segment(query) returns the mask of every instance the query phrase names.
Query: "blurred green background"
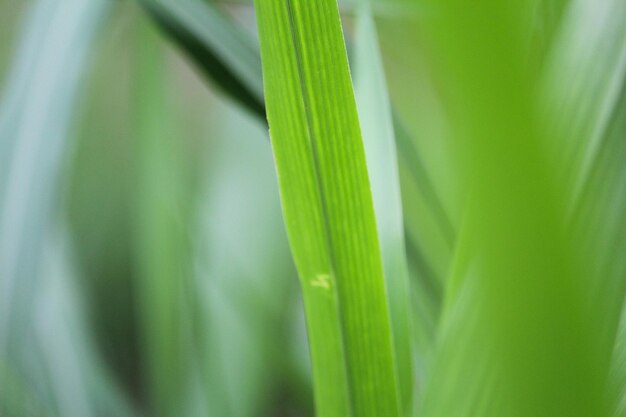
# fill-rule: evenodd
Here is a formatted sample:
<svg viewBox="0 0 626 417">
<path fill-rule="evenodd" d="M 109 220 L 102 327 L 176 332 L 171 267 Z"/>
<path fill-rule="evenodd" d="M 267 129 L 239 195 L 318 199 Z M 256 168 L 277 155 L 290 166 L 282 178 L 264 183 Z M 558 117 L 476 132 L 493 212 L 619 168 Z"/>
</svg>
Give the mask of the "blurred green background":
<svg viewBox="0 0 626 417">
<path fill-rule="evenodd" d="M 1 3 L 1 70 L 5 100 L 14 84 L 20 103 L 2 103 L 32 117 L 45 113 L 40 132 L 25 132 L 22 137 L 37 144 L 27 151 L 39 169 L 32 174 L 36 180 L 16 189 L 26 204 L 40 206 L 6 221 L 27 224 L 40 217 L 41 223 L 28 228 L 14 274 L 3 269 L 3 281 L 16 278 L 6 333 L 3 342 L 1 413 L 8 416 L 37 415 L 81 416 L 146 415 L 310 415 L 312 402 L 303 318 L 282 222 L 271 152 L 264 124 L 218 92 L 154 26 L 139 7 L 132 2 L 10 1 Z M 2 171 L 9 170 L 6 149 L 19 153 L 10 143 L 19 136 L 3 132 Z M 251 6 L 233 6 L 233 12 L 254 30 Z M 7 191 L 10 175 L 3 171 L 3 191 Z M 3 238 L 17 242 L 7 228 L 2 230 Z M 2 199 L 4 208 L 12 197 L 7 192 Z M 57 90 L 31 92 L 34 87 Z"/>
</svg>

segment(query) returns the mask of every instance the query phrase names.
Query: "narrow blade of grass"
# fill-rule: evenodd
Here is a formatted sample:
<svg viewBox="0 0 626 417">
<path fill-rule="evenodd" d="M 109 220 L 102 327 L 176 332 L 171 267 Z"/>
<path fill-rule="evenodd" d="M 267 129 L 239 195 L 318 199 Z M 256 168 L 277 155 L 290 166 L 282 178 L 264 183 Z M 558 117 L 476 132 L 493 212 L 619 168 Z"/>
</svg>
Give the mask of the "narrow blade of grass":
<svg viewBox="0 0 626 417">
<path fill-rule="evenodd" d="M 616 390 L 610 393 L 616 395 L 618 413 L 623 413 L 624 369 L 620 364 L 624 359 L 623 336 L 624 318 L 622 312 L 626 288 L 624 277 L 626 266 L 622 253 L 626 242 L 626 230 L 623 218 L 626 203 L 624 195 L 626 150 L 624 146 L 626 99 L 626 3 L 612 0 L 572 0 L 564 11 L 561 28 L 557 35 L 545 69 L 544 88 L 549 98 L 547 114 L 553 118 L 554 135 L 557 139 L 555 152 L 565 155 L 561 167 L 564 178 L 573 190 L 568 203 L 568 218 L 572 241 L 579 242 L 579 257 L 586 259 L 586 284 L 590 303 L 603 318 L 594 324 L 598 331 L 598 343 L 606 347 L 605 359 L 612 362 L 611 382 Z"/>
<path fill-rule="evenodd" d="M 70 126 L 82 77 L 85 72 L 95 36 L 108 8 L 107 1 L 91 0 L 41 0 L 33 3 L 24 26 L 21 44 L 5 86 L 0 113 L 0 276 L 2 316 L 0 324 L 0 362 L 2 394 L 0 412 L 12 415 L 43 415 L 91 416 L 96 414 L 126 416 L 131 415 L 130 407 L 105 370 L 82 319 L 85 315 L 78 305 L 67 248 L 57 234 L 61 165 L 71 145 Z M 5 402 L 4 394 L 14 396 Z M 4 371 L 12 374 L 7 380 Z"/>
<path fill-rule="evenodd" d="M 0 358 L 5 354 L 10 344 L 19 351 L 19 339 L 30 325 L 27 321 L 30 316 L 23 311 L 32 305 L 32 295 L 36 287 L 37 270 L 41 257 L 42 245 L 55 205 L 61 162 L 66 154 L 71 114 L 93 37 L 107 5 L 102 1 L 77 0 L 60 2 L 52 0 L 42 0 L 35 3 L 24 28 L 23 42 L 18 49 L 17 58 L 9 76 L 0 114 L 0 340 Z"/>
<path fill-rule="evenodd" d="M 144 16 L 139 16 L 137 35 L 138 64 L 136 89 L 137 131 L 136 140 L 137 176 L 135 209 L 135 238 L 137 253 L 137 290 L 142 331 L 142 347 L 148 399 L 151 413 L 161 416 L 179 416 L 184 408 L 190 388 L 192 316 L 193 297 L 189 297 L 192 273 L 189 232 L 191 217 L 190 208 L 191 196 L 189 184 L 182 168 L 184 141 L 177 137 L 172 112 L 168 107 L 169 97 L 166 56 L 161 38 Z"/>
<path fill-rule="evenodd" d="M 588 178 L 587 185 L 576 220 L 577 230 L 590 242 L 585 253 L 593 273 L 590 280 L 590 288 L 593 292 L 595 304 L 606 314 L 607 319 L 597 325 L 602 328 L 603 337 L 611 343 L 615 340 L 611 363 L 612 400 L 616 401 L 616 415 L 622 417 L 626 415 L 626 369 L 624 365 L 626 357 L 626 316 L 624 312 L 624 300 L 626 268 L 626 258 L 622 255 L 626 249 L 626 220 L 624 216 L 626 209 L 626 127 L 626 89 L 623 88 L 601 148 L 596 157 L 596 163 Z M 615 325 L 619 319 L 619 326 Z"/>
<path fill-rule="evenodd" d="M 457 250 L 460 255 L 454 272 L 464 276 L 451 310 L 441 325 L 439 349 L 423 407 L 423 416 L 473 416 L 477 415 L 512 416 L 606 416 L 607 409 L 602 389 L 608 368 L 602 362 L 607 348 L 598 338 L 596 323 L 607 318 L 589 306 L 585 274 L 576 250 L 579 243 L 570 241 L 564 230 L 566 192 L 556 173 L 557 157 L 550 158 L 545 150 L 551 138 L 543 121 L 537 115 L 536 79 L 529 75 L 526 52 L 528 4 L 482 1 L 471 4 L 450 0 L 441 3 L 441 17 L 432 23 L 431 32 L 437 43 L 437 59 L 448 87 L 448 101 L 461 148 L 466 153 L 465 168 L 471 187 L 466 222 Z"/>
<path fill-rule="evenodd" d="M 600 150 L 605 133 L 623 85 L 626 68 L 626 4 L 619 0 L 605 0 L 599 1 L 577 0 L 571 2 L 564 13 L 561 29 L 555 38 L 553 47 L 547 59 L 543 82 L 543 87 L 548 97 L 546 113 L 553 119 L 559 140 L 555 142 L 555 153 L 566 156 L 563 160 L 562 174 L 575 187 L 572 201 L 574 207 L 595 162 L 596 156 Z"/>
<path fill-rule="evenodd" d="M 167 35 L 171 37 L 192 59 L 205 75 L 214 82 L 239 103 L 263 119 L 265 118 L 265 107 L 263 101 L 263 89 L 260 60 L 258 46 L 253 38 L 221 12 L 210 2 L 199 0 L 178 0 L 174 1 L 154 0 L 137 0 Z"/>
<path fill-rule="evenodd" d="M 374 213 L 364 153 L 337 6 L 334 0 L 297 1 L 260 0 L 255 3 L 258 20 L 270 134 L 278 173 L 284 215 L 293 255 L 298 269 L 304 296 L 314 373 L 317 416 L 397 417 L 399 404 L 388 307 Z"/>
<path fill-rule="evenodd" d="M 402 415 L 409 415 L 413 409 L 414 370 L 409 278 L 404 237 L 404 228 L 399 173 L 392 116 L 375 24 L 369 6 L 362 6 L 357 15 L 357 33 L 355 57 L 355 88 L 369 175 L 372 186 L 372 192 L 390 307 L 398 381 L 401 395 Z"/>
</svg>

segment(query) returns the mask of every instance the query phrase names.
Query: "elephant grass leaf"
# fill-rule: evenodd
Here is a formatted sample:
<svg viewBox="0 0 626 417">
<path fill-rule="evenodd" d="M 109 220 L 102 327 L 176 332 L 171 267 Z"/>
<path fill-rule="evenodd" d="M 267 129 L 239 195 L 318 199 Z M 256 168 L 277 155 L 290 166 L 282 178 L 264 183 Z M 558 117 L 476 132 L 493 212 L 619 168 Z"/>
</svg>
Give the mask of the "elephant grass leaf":
<svg viewBox="0 0 626 417">
<path fill-rule="evenodd" d="M 352 415 L 356 417 L 398 417 L 399 405 L 389 316 L 380 250 L 364 152 L 336 0 L 295 1 L 257 0 L 255 4 L 258 20 L 268 118 L 285 220 L 291 247 L 302 285 L 313 365 L 317 416 L 324 417 Z"/>
</svg>

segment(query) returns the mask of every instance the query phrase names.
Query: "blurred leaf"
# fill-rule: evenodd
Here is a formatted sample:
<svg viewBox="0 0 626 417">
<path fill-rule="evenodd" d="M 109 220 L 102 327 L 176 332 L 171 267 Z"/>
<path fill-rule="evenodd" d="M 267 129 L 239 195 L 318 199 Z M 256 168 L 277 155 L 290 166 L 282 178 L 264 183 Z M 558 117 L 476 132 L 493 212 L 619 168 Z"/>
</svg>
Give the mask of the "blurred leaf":
<svg viewBox="0 0 626 417">
<path fill-rule="evenodd" d="M 561 25 L 564 12 L 571 0 L 539 0 L 535 2 L 536 8 L 531 36 L 531 49 L 530 53 L 539 63 L 540 68 L 543 62 L 554 46 L 554 39 L 556 34 L 558 34 Z"/>
<path fill-rule="evenodd" d="M 41 0 L 35 4 L 24 29 L 24 33 L 15 63 L 8 78 L 0 112 L 0 350 L 0 355 L 5 355 L 9 339 L 15 342 L 26 315 L 19 310 L 29 307 L 41 250 L 41 245 L 54 205 L 61 159 L 65 156 L 66 141 L 72 108 L 93 35 L 104 10 L 104 2 L 77 0 L 61 3 L 51 0 Z"/>
<path fill-rule="evenodd" d="M 193 320 L 194 292 L 191 288 L 192 268 L 189 232 L 192 220 L 190 210 L 192 199 L 181 166 L 183 141 L 174 136 L 172 114 L 168 107 L 168 80 L 165 74 L 166 63 L 160 39 L 144 18 L 138 22 L 137 45 L 139 59 L 136 88 L 136 134 L 137 179 L 135 208 L 137 288 L 141 314 L 142 345 L 150 414 L 157 416 L 181 416 L 191 388 L 189 384 L 192 366 L 191 355 Z"/>
<path fill-rule="evenodd" d="M 427 42 L 425 22 L 438 16 L 433 9 L 430 14 L 423 16 L 409 16 L 406 21 L 384 17 L 378 20 L 381 44 L 390 92 L 394 107 L 394 124 L 397 142 L 405 228 L 414 302 L 417 314 L 414 319 L 418 353 L 419 385 L 425 376 L 433 341 L 443 295 L 443 288 L 448 276 L 458 228 L 461 221 L 467 187 L 459 179 L 458 146 L 452 141 L 450 117 L 443 105 L 439 73 L 428 66 L 433 58 Z M 419 3 L 423 7 L 435 7 Z"/>
<path fill-rule="evenodd" d="M 404 231 L 399 174 L 392 117 L 375 25 L 369 6 L 363 6 L 357 17 L 357 36 L 354 68 L 356 72 L 355 86 L 360 122 L 373 198 L 390 308 L 396 362 L 402 405 L 402 415 L 409 415 L 413 409 L 414 369 L 412 343 L 412 331 L 409 281 L 404 238 Z"/>
<path fill-rule="evenodd" d="M 254 113 L 264 118 L 265 110 L 260 58 L 257 44 L 253 38 L 221 12 L 210 2 L 199 0 L 137 0 L 161 28 L 167 34 L 189 55 L 206 75 L 237 101 Z"/>
<path fill-rule="evenodd" d="M 591 306 L 603 319 L 592 324 L 598 329 L 598 343 L 605 346 L 604 363 L 610 360 L 609 353 L 615 344 L 611 384 L 616 384 L 616 391 L 610 393 L 624 398 L 623 367 L 622 331 L 617 329 L 624 303 L 626 263 L 620 255 L 626 243 L 626 228 L 623 215 L 626 205 L 623 191 L 626 184 L 624 169 L 626 158 L 624 145 L 626 97 L 624 90 L 626 79 L 626 4 L 620 1 L 606 0 L 601 1 L 573 0 L 565 11 L 561 27 L 548 62 L 543 86 L 549 98 L 547 114 L 552 117 L 556 147 L 553 152 L 565 155 L 560 173 L 573 191 L 568 203 L 568 219 L 571 223 L 571 241 L 581 242 L 578 249 L 580 257 L 586 259 L 587 289 Z M 623 403 L 622 399 L 610 398 L 617 401 Z"/>
<path fill-rule="evenodd" d="M 592 1 L 588 0 L 576 0 L 571 2 L 564 15 L 562 25 L 548 59 L 543 80 L 543 87 L 547 95 L 546 111 L 553 121 L 558 140 L 554 141 L 554 152 L 563 156 L 562 176 L 574 186 L 573 202 L 577 200 L 597 156 L 620 94 L 626 67 L 626 6 L 623 1 L 615 0 Z"/>
<path fill-rule="evenodd" d="M 90 337 L 78 323 L 83 315 L 74 303 L 76 297 L 72 290 L 65 252 L 59 250 L 55 232 L 58 215 L 59 174 L 69 146 L 69 128 L 78 90 L 95 34 L 107 9 L 107 3 L 103 1 L 72 0 L 68 1 L 41 0 L 32 4 L 14 64 L 7 82 L 0 115 L 0 239 L 0 273 L 2 320 L 0 324 L 0 364 L 15 376 L 2 382 L 3 392 L 17 389 L 16 402 L 23 401 L 22 410 L 2 410 L 12 415 L 57 415 L 86 417 L 97 413 L 125 416 L 131 414 L 125 400 L 112 384 L 97 354 L 89 347 Z"/>
<path fill-rule="evenodd" d="M 139 306 L 134 283 L 136 279 L 134 229 L 135 221 L 132 204 L 135 200 L 136 165 L 132 154 L 137 142 L 135 128 L 136 107 L 134 74 L 138 59 L 135 55 L 135 25 L 138 11 L 134 4 L 127 2 L 117 2 L 108 17 L 104 31 L 100 31 L 85 82 L 76 124 L 76 146 L 68 161 L 68 180 L 65 212 L 74 245 L 76 267 L 88 315 L 88 322 L 96 339 L 96 346 L 107 362 L 107 367 L 133 398 L 143 398 L 143 391 L 139 342 L 142 335 L 138 330 Z"/>
<path fill-rule="evenodd" d="M 21 416 L 32 415 L 40 417 L 56 417 L 58 414 L 54 412 L 53 405 L 49 402 L 44 401 L 32 392 L 32 387 L 23 380 L 16 372 L 5 364 L 0 371 L 0 386 L 2 386 L 0 393 L 0 414 L 8 416 Z"/>
<path fill-rule="evenodd" d="M 462 212 L 465 189 L 457 184 L 455 158 L 456 145 L 452 142 L 446 112 L 442 105 L 436 71 L 429 70 L 427 63 L 431 58 L 423 37 L 423 23 L 434 15 L 408 16 L 406 20 L 392 19 L 385 16 L 377 19 L 381 45 L 390 93 L 394 107 L 393 123 L 398 151 L 398 159 L 407 250 L 411 277 L 411 287 L 417 371 L 417 392 L 421 390 L 435 344 L 435 338 L 443 296 L 443 288 L 446 282 L 456 238 L 456 232 Z"/>
<path fill-rule="evenodd" d="M 442 287 L 446 280 L 452 252 L 455 242 L 456 234 L 448 213 L 440 196 L 442 192 L 436 186 L 412 139 L 400 121 L 396 119 L 394 123 L 399 152 L 399 157 L 403 206 L 406 213 L 405 227 L 410 244 L 419 255 L 422 266 L 419 279 L 430 282 L 426 285 Z"/>
<path fill-rule="evenodd" d="M 617 401 L 616 416 L 626 416 L 626 370 L 624 366 L 626 355 L 626 317 L 624 313 L 624 300 L 626 268 L 626 259 L 622 255 L 626 249 L 626 220 L 624 216 L 626 209 L 626 150 L 626 93 L 622 85 L 622 91 L 596 160 L 587 182 L 586 191 L 583 195 L 585 199 L 577 216 L 579 231 L 586 237 L 590 236 L 587 257 L 594 273 L 590 284 L 594 297 L 594 305 L 604 313 L 607 319 L 597 324 L 603 331 L 603 335 L 610 343 L 615 339 L 615 349 L 611 359 L 612 363 L 611 388 L 615 390 L 611 399 Z M 619 327 L 615 324 L 619 318 Z"/>
<path fill-rule="evenodd" d="M 85 309 L 75 283 L 76 276 L 71 266 L 73 262 L 71 250 L 66 234 L 56 229 L 45 242 L 44 251 L 44 269 L 46 273 L 37 289 L 34 307 L 36 342 L 43 357 L 46 368 L 46 374 L 60 415 L 70 417 L 83 417 L 105 415 L 113 415 L 123 417 L 131 417 L 136 415 L 124 393 L 114 383 L 92 341 L 92 335 L 87 328 Z"/>
<path fill-rule="evenodd" d="M 212 149 L 198 209 L 199 220 L 194 234 L 198 243 L 196 265 L 196 287 L 201 300 L 199 312 L 208 323 L 197 331 L 202 340 L 200 351 L 207 389 L 202 395 L 208 406 L 208 415 L 215 417 L 245 417 L 287 415 L 288 407 L 293 407 L 299 384 L 290 378 L 291 348 L 291 329 L 288 324 L 293 318 L 295 288 L 297 284 L 283 227 L 270 147 L 261 138 L 267 135 L 261 126 L 232 106 L 216 106 L 211 109 L 209 124 L 211 141 L 218 145 Z M 301 406 L 306 410 L 308 403 Z"/>
<path fill-rule="evenodd" d="M 595 323 L 606 318 L 596 310 L 589 307 L 585 271 L 577 251 L 579 242 L 572 242 L 565 233 L 567 189 L 557 179 L 558 159 L 545 151 L 551 137 L 547 127 L 537 115 L 536 81 L 529 72 L 525 47 L 532 4 L 483 1 L 470 5 L 454 0 L 441 3 L 441 15 L 429 25 L 438 52 L 436 57 L 460 146 L 466 156 L 464 173 L 471 187 L 467 215 L 457 250 L 454 273 L 463 277 L 451 308 L 441 323 L 438 349 L 422 408 L 423 416 L 604 416 L 607 412 L 603 390 L 607 369 L 603 362 L 607 346 L 599 340 Z"/>
</svg>

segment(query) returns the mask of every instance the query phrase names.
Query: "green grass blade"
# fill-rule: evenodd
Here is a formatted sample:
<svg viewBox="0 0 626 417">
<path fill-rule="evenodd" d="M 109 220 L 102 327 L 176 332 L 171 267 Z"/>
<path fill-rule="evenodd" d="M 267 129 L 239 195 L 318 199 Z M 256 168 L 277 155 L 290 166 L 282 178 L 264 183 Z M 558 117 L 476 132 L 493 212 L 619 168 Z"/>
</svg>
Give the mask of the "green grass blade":
<svg viewBox="0 0 626 417">
<path fill-rule="evenodd" d="M 420 341 L 418 345 L 419 355 L 423 356 L 428 349 L 432 319 L 436 320 L 441 291 L 447 276 L 461 211 L 465 187 L 456 184 L 458 166 L 455 159 L 456 145 L 452 140 L 450 129 L 437 85 L 438 74 L 426 65 L 431 60 L 429 51 L 425 44 L 423 23 L 436 17 L 435 8 L 430 13 L 422 16 L 407 16 L 406 20 L 380 18 L 377 21 L 390 92 L 394 106 L 394 124 L 398 149 L 404 217 L 412 279 L 414 286 L 415 303 L 420 312 L 415 318 L 417 335 Z M 422 356 L 420 368 L 423 372 L 425 361 Z"/>
<path fill-rule="evenodd" d="M 355 89 L 370 179 L 387 288 L 389 299 L 397 371 L 402 407 L 402 415 L 409 415 L 413 408 L 414 372 L 409 278 L 404 239 L 404 228 L 399 173 L 392 116 L 375 24 L 369 6 L 364 6 L 357 14 L 357 32 L 355 58 Z"/>
<path fill-rule="evenodd" d="M 141 328 L 143 329 L 142 347 L 150 413 L 165 417 L 181 415 L 190 388 L 188 384 L 191 366 L 190 338 L 193 298 L 189 297 L 192 273 L 189 238 L 191 198 L 182 163 L 184 141 L 175 137 L 173 113 L 168 107 L 168 78 L 165 71 L 166 56 L 161 38 L 144 16 L 139 16 L 137 35 L 138 60 L 136 89 L 137 129 L 136 141 L 137 175 L 135 211 L 137 262 L 137 292 L 140 305 Z"/>
<path fill-rule="evenodd" d="M 572 229 L 572 241 L 582 242 L 579 252 L 586 260 L 588 278 L 586 284 L 594 305 L 603 319 L 597 322 L 599 343 L 614 348 L 611 381 L 616 388 L 617 412 L 623 414 L 624 370 L 620 364 L 623 360 L 623 314 L 618 330 L 625 292 L 624 276 L 626 264 L 619 254 L 623 252 L 626 238 L 623 214 L 626 207 L 623 192 L 626 178 L 623 169 L 626 156 L 624 145 L 626 100 L 626 6 L 624 2 L 609 0 L 596 1 L 575 0 L 570 2 L 563 15 L 563 22 L 546 69 L 544 87 L 551 100 L 547 103 L 555 120 L 558 153 L 566 155 L 562 168 L 574 191 L 569 202 L 569 218 Z M 558 108 L 560 112 L 554 116 L 554 108 Z"/>
<path fill-rule="evenodd" d="M 413 320 L 414 326 L 418 385 L 422 384 L 432 351 L 436 326 L 442 301 L 442 289 L 445 282 L 456 236 L 454 217 L 458 217 L 457 201 L 462 201 L 463 187 L 458 187 L 451 179 L 456 176 L 452 149 L 456 148 L 451 140 L 440 98 L 435 85 L 436 76 L 430 74 L 426 66 L 428 56 L 423 45 L 424 41 L 421 27 L 424 17 L 406 16 L 406 20 L 379 18 L 377 22 L 390 93 L 393 99 L 394 109 L 393 121 L 397 146 L 404 220 L 412 287 L 412 302 L 415 309 Z"/>
<path fill-rule="evenodd" d="M 79 0 L 59 2 L 54 0 L 42 0 L 35 3 L 24 28 L 23 42 L 18 49 L 17 58 L 8 79 L 0 115 L 0 358 L 5 354 L 9 344 L 18 343 L 12 347 L 19 351 L 19 340 L 29 325 L 24 309 L 29 308 L 37 279 L 37 270 L 47 227 L 55 208 L 60 166 L 68 145 L 67 137 L 76 96 L 93 38 L 107 6 L 106 2 Z"/>
<path fill-rule="evenodd" d="M 626 287 L 623 277 L 626 276 L 626 259 L 622 255 L 626 249 L 626 220 L 624 216 L 626 209 L 626 173 L 625 169 L 626 153 L 626 90 L 623 88 L 601 148 L 597 155 L 595 167 L 590 173 L 583 201 L 577 214 L 577 225 L 583 236 L 591 236 L 586 253 L 593 271 L 592 283 L 599 308 L 606 314 L 607 319 L 602 323 L 598 323 L 609 343 L 615 339 L 615 346 L 611 360 L 612 371 L 610 383 L 614 389 L 612 399 L 616 401 L 616 416 L 626 416 L 626 370 L 624 366 L 626 355 L 626 316 L 624 312 L 624 294 Z M 620 320 L 618 328 L 616 321 Z"/>
<path fill-rule="evenodd" d="M 269 125 L 288 235 L 303 289 L 314 373 L 317 416 L 398 417 L 399 402 L 393 356 L 390 324 L 382 266 L 364 153 L 337 6 L 335 0 L 299 1 L 260 0 L 255 3 L 258 19 Z"/>
<path fill-rule="evenodd" d="M 75 285 L 76 274 L 73 268 L 74 263 L 68 236 L 56 227 L 50 237 L 46 239 L 45 246 L 44 267 L 45 275 L 37 289 L 37 295 L 34 307 L 36 343 L 40 348 L 46 375 L 59 415 L 71 417 L 84 417 L 104 415 L 127 417 L 136 415 L 129 400 L 114 382 L 93 342 L 86 320 L 87 315 L 81 297 L 79 286 Z"/>
<path fill-rule="evenodd" d="M 586 285 L 585 265 L 581 265 L 577 250 L 579 242 L 569 240 L 565 232 L 565 187 L 557 179 L 557 158 L 547 156 L 546 147 L 552 137 L 537 113 L 536 80 L 529 75 L 525 46 L 528 4 L 482 1 L 470 4 L 461 1 L 442 1 L 441 15 L 431 26 L 432 37 L 437 40 L 437 57 L 446 85 L 454 125 L 458 128 L 459 145 L 466 154 L 465 171 L 472 187 L 455 272 L 463 275 L 453 307 L 441 324 L 439 350 L 424 401 L 423 416 L 434 416 L 605 416 L 607 412 L 603 389 L 607 368 L 605 364 L 606 344 L 598 340 L 597 323 L 607 318 L 590 305 Z"/>
<path fill-rule="evenodd" d="M 1 379 L 3 395 L 14 395 L 13 390 L 23 391 L 9 401 L 0 398 L 2 412 L 12 415 L 51 415 L 88 416 L 97 414 L 126 416 L 131 414 L 128 404 L 103 368 L 100 356 L 90 344 L 90 334 L 84 329 L 82 319 L 86 315 L 77 306 L 67 254 L 59 248 L 55 225 L 58 221 L 58 195 L 61 166 L 70 146 L 70 126 L 80 83 L 86 68 L 95 36 L 108 8 L 107 2 L 75 0 L 69 1 L 42 0 L 32 3 L 15 60 L 5 87 L 0 118 L 0 248 L 2 296 L 11 302 L 2 301 L 1 350 L 0 368 L 4 374 L 6 364 L 15 375 L 11 380 Z M 23 411 L 9 409 L 20 400 Z"/>
<path fill-rule="evenodd" d="M 536 2 L 534 21 L 531 36 L 531 55 L 539 61 L 543 61 L 553 46 L 554 42 L 554 37 L 559 31 L 564 11 L 570 0 L 540 0 Z"/>
<path fill-rule="evenodd" d="M 253 38 L 212 4 L 201 0 L 137 0 L 167 35 L 171 37 L 192 59 L 208 78 L 212 80 L 235 100 L 258 116 L 264 118 L 265 114 L 261 68 L 258 46 Z"/>
<path fill-rule="evenodd" d="M 207 325 L 198 329 L 202 342 L 198 351 L 205 353 L 202 358 L 206 376 L 206 390 L 202 393 L 210 417 L 253 417 L 283 415 L 292 403 L 296 384 L 290 379 L 285 383 L 287 369 L 291 363 L 292 334 L 288 322 L 293 320 L 294 297 L 297 284 L 282 219 L 271 150 L 268 145 L 266 128 L 234 106 L 223 108 L 207 109 L 211 142 L 215 144 L 204 165 L 207 169 L 199 210 L 199 224 L 194 233 L 197 237 L 197 284 L 201 314 L 206 317 Z M 309 400 L 307 409 L 313 404 Z"/>
<path fill-rule="evenodd" d="M 400 122 L 396 120 L 395 127 L 399 153 L 399 157 L 403 203 L 405 214 L 405 226 L 408 240 L 415 250 L 419 253 L 427 273 L 423 270 L 419 279 L 424 279 L 430 281 L 432 285 L 442 286 L 445 281 L 455 240 L 455 232 L 449 219 L 449 215 L 440 198 L 440 193 L 431 179 L 431 175 L 426 168 L 421 157 L 408 133 Z"/>
<path fill-rule="evenodd" d="M 555 153 L 565 155 L 563 168 L 565 177 L 574 185 L 573 206 L 582 194 L 586 179 L 592 170 L 621 90 L 626 69 L 626 3 L 618 0 L 604 0 L 600 1 L 578 0 L 570 3 L 564 14 L 560 32 L 555 36 L 554 45 L 546 63 L 543 86 L 548 96 L 547 112 L 553 120 L 560 140 L 555 143 Z"/>
</svg>

